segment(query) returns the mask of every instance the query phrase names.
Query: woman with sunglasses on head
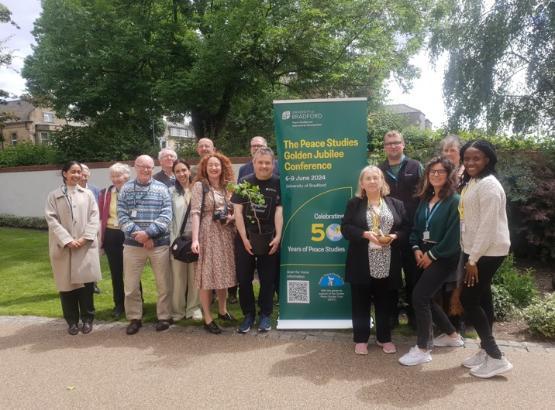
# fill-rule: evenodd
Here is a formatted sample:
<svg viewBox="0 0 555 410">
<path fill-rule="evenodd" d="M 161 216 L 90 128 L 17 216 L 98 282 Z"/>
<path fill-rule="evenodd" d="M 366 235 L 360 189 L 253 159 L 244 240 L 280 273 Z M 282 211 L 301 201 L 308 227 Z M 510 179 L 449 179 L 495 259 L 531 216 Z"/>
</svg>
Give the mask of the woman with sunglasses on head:
<svg viewBox="0 0 555 410">
<path fill-rule="evenodd" d="M 460 254 L 459 236 L 460 237 L 458 208 L 459 196 L 456 192 L 457 183 L 454 164 L 446 158 L 435 157 L 425 166 L 424 177 L 421 181 L 418 195 L 420 202 L 415 215 L 413 228 L 409 240 L 413 250 L 416 263 L 421 272 L 420 277 L 414 288 L 412 297 L 417 327 L 417 344 L 406 354 L 399 359 L 400 363 L 407 366 L 413 366 L 431 361 L 431 346 L 444 346 L 457 347 L 465 345 L 463 339 L 456 331 L 442 308 L 432 299 L 449 277 L 456 269 Z M 433 322 L 444 333 L 433 340 Z"/>
<path fill-rule="evenodd" d="M 91 191 L 80 186 L 82 167 L 77 161 L 70 161 L 63 166 L 62 170 L 63 184 L 48 195 L 45 208 L 45 215 L 49 230 L 49 252 L 51 264 L 56 286 L 60 294 L 63 315 L 68 325 L 68 333 L 75 336 L 79 331 L 79 318 L 82 322 L 81 330 L 83 334 L 91 333 L 95 311 L 93 298 L 94 282 L 101 280 L 101 274 L 97 238 L 100 224 L 98 207 L 94 195 Z"/>
<path fill-rule="evenodd" d="M 491 287 L 493 277 L 508 254 L 510 246 L 510 240 L 506 210 L 506 197 L 502 186 L 495 176 L 495 166 L 498 160 L 494 148 L 489 142 L 482 140 L 474 140 L 464 145 L 461 150 L 461 155 L 465 169 L 459 209 L 461 224 L 461 243 L 464 253 L 465 273 L 461 299 L 466 318 L 472 323 L 480 339 L 480 350 L 463 361 L 462 365 L 470 369 L 471 375 L 482 378 L 489 378 L 508 371 L 513 367 L 499 349 L 492 332 L 494 314 Z"/>
</svg>

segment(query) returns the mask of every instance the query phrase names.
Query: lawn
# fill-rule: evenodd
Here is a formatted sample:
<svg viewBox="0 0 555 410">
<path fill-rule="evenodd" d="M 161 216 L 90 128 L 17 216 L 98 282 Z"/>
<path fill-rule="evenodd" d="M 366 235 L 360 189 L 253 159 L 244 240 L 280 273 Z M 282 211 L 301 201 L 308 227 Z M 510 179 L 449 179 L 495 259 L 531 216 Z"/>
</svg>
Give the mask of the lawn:
<svg viewBox="0 0 555 410">
<path fill-rule="evenodd" d="M 63 317 L 58 293 L 55 287 L 48 255 L 48 235 L 46 231 L 8 228 L 0 228 L 0 242 L 3 248 L 0 254 L 0 307 L 0 315 L 31 315 L 51 317 Z M 96 319 L 112 321 L 111 312 L 113 307 L 111 279 L 106 257 L 102 255 L 101 260 L 103 279 L 98 284 L 102 294 L 95 296 Z M 142 277 L 145 305 L 145 321 L 155 321 L 156 290 L 152 271 L 148 265 Z M 230 314 L 238 318 L 243 318 L 238 305 L 229 305 Z M 189 320 L 182 320 L 183 324 L 194 324 Z M 215 303 L 212 308 L 217 312 Z"/>
</svg>

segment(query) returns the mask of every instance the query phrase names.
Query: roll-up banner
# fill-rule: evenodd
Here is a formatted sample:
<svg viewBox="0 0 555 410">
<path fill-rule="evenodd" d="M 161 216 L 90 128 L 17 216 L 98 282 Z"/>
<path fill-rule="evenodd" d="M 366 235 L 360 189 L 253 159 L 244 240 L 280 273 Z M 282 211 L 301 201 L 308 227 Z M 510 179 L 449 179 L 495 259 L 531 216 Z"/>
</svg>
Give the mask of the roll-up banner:
<svg viewBox="0 0 555 410">
<path fill-rule="evenodd" d="M 279 161 L 284 222 L 281 250 L 280 279 L 280 305 L 277 329 L 335 329 L 352 327 L 350 289 L 344 278 L 344 268 L 348 242 L 341 236 L 340 225 L 347 202 L 355 193 L 360 170 L 367 164 L 367 100 L 363 98 L 347 98 L 343 99 L 325 99 L 274 101 L 274 117 Z"/>
</svg>

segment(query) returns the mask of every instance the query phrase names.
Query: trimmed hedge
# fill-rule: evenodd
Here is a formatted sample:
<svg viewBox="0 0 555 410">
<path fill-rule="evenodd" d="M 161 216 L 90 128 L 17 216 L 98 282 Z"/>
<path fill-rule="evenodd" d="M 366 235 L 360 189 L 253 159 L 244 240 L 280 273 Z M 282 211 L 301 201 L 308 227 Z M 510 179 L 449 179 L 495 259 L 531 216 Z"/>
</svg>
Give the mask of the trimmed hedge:
<svg viewBox="0 0 555 410">
<path fill-rule="evenodd" d="M 37 217 L 21 217 L 13 215 L 7 214 L 0 214 L 0 226 L 5 227 L 21 228 L 25 228 L 41 230 L 47 230 L 48 226 L 45 218 Z"/>
</svg>

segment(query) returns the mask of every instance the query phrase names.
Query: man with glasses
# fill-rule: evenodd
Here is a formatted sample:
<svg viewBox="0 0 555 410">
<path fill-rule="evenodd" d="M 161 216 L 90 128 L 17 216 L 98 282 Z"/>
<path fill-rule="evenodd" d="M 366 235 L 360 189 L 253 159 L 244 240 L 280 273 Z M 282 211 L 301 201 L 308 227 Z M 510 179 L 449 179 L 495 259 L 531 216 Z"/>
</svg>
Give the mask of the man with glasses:
<svg viewBox="0 0 555 410">
<path fill-rule="evenodd" d="M 379 165 L 385 176 L 386 181 L 390 188 L 390 193 L 391 197 L 401 200 L 404 204 L 407 216 L 412 226 L 416 209 L 420 200 L 415 195 L 420 178 L 423 172 L 423 166 L 419 161 L 408 158 L 404 154 L 405 143 L 402 134 L 395 130 L 390 130 L 384 136 L 384 149 L 387 159 Z M 412 306 L 412 291 L 417 279 L 417 268 L 413 252 L 407 240 L 401 244 L 402 262 L 405 279 L 405 285 L 406 301 L 408 304 L 407 313 L 409 325 L 415 327 L 414 312 Z M 394 327 L 398 322 L 397 306 L 398 300 L 398 294 L 393 295 L 394 310 L 395 314 L 392 320 Z"/>
<path fill-rule="evenodd" d="M 175 184 L 175 177 L 173 173 L 173 162 L 177 159 L 177 155 L 175 151 L 167 148 L 163 148 L 158 154 L 158 158 L 160 165 L 162 169 L 152 177 L 155 179 L 165 184 L 169 188 Z"/>
<path fill-rule="evenodd" d="M 126 331 L 128 335 L 136 334 L 142 325 L 143 307 L 141 296 L 140 281 L 145 264 L 149 258 L 155 278 L 158 296 L 156 308 L 158 321 L 156 325 L 156 331 L 162 331 L 168 329 L 171 323 L 170 267 L 169 262 L 169 228 L 172 218 L 172 206 L 170 193 L 166 185 L 152 178 L 154 163 L 153 159 L 147 155 L 141 155 L 135 161 L 136 179 L 128 182 L 120 189 L 117 206 L 118 219 L 121 229 L 125 235 L 123 257 L 124 276 L 125 310 L 127 318 L 130 322 Z"/>
<path fill-rule="evenodd" d="M 263 147 L 267 147 L 267 142 L 265 138 L 261 136 L 256 136 L 251 139 L 250 144 L 250 149 L 251 157 L 254 158 L 254 155 L 258 149 Z M 254 173 L 253 161 L 251 160 L 245 164 L 240 167 L 238 175 L 238 182 L 242 178 L 246 176 Z M 279 170 L 278 165 L 275 159 L 274 160 L 273 174 L 279 177 Z"/>
</svg>

